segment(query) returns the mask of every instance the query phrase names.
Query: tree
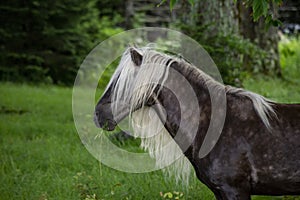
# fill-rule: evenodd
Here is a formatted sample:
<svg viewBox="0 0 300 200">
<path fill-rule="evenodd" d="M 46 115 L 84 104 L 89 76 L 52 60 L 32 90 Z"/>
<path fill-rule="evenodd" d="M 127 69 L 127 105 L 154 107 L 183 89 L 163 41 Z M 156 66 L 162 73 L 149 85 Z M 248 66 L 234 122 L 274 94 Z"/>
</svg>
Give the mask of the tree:
<svg viewBox="0 0 300 200">
<path fill-rule="evenodd" d="M 1 53 L 0 62 L 0 78 L 6 80 L 18 80 L 43 81 L 47 76 L 55 83 L 73 84 L 77 69 L 85 55 L 92 47 L 95 43 L 96 38 L 99 38 L 100 29 L 98 21 L 99 14 L 96 8 L 96 0 L 89 1 L 71 0 L 41 1 L 35 0 L 16 0 L 12 1 L 1 1 L 0 6 L 1 19 L 0 38 Z"/>
</svg>

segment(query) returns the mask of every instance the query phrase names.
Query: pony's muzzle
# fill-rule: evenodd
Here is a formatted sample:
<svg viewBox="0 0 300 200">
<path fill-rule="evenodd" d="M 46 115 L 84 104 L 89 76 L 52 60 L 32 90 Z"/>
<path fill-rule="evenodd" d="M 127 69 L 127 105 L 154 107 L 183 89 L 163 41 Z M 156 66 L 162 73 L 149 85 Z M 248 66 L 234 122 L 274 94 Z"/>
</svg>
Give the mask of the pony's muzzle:
<svg viewBox="0 0 300 200">
<path fill-rule="evenodd" d="M 95 125 L 99 128 L 101 128 L 108 131 L 113 131 L 115 128 L 117 124 L 115 121 L 116 120 L 108 119 L 104 119 L 103 115 L 100 115 L 102 114 L 98 111 L 95 111 L 94 114 L 94 121 Z"/>
</svg>

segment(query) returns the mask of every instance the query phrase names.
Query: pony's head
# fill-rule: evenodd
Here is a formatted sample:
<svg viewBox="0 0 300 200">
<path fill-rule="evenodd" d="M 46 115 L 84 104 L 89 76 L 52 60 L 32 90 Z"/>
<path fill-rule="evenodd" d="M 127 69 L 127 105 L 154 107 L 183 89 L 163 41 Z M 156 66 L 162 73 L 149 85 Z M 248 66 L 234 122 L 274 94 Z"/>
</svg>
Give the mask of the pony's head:
<svg viewBox="0 0 300 200">
<path fill-rule="evenodd" d="M 140 108 L 153 105 L 158 94 L 162 86 L 168 75 L 168 68 L 175 60 L 174 58 L 161 54 L 148 47 L 140 48 L 129 47 L 123 54 L 118 67 L 114 73 L 103 94 L 96 106 L 94 119 L 97 126 L 106 130 L 110 131 L 114 130 L 115 126 L 124 118 Z"/>
<path fill-rule="evenodd" d="M 141 138 L 141 147 L 149 151 L 149 155 L 156 159 L 156 164 L 158 168 L 164 168 L 168 166 L 165 170 L 170 175 L 175 174 L 176 180 L 185 180 L 182 182 L 187 183 L 191 169 L 189 163 L 182 153 L 180 149 L 164 126 L 166 114 L 164 109 L 160 102 L 160 95 L 166 92 L 169 83 L 172 79 L 172 70 L 173 64 L 177 66 L 181 62 L 180 58 L 173 57 L 155 51 L 149 47 L 135 48 L 130 47 L 126 50 L 123 55 L 118 66 L 99 101 L 96 106 L 94 118 L 95 124 L 99 127 L 109 131 L 113 130 L 119 122 L 127 116 L 132 116 L 133 135 Z M 172 105 L 176 103 L 173 100 Z M 152 107 L 155 112 L 153 113 Z"/>
</svg>

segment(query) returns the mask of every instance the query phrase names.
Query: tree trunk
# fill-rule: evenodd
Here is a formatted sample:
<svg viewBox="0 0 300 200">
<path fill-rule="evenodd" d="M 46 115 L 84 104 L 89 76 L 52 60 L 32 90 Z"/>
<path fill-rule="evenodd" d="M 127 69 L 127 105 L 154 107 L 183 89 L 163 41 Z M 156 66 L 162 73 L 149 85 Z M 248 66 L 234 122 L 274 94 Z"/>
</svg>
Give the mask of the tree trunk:
<svg viewBox="0 0 300 200">
<path fill-rule="evenodd" d="M 133 0 L 126 0 L 125 6 L 126 4 L 125 13 L 125 29 L 128 30 L 133 28 L 133 19 L 132 19 L 134 15 L 134 13 Z"/>
<path fill-rule="evenodd" d="M 199 0 L 198 3 L 198 11 L 200 15 L 200 17 L 199 21 L 203 24 L 208 24 L 212 25 L 208 27 L 208 34 L 216 34 L 220 32 L 225 35 L 231 34 L 234 33 L 238 33 L 238 21 L 236 17 L 237 15 L 237 11 L 238 11 L 235 5 L 232 1 L 228 0 L 222 0 L 224 1 L 216 0 L 211 0 L 207 1 Z"/>
<path fill-rule="evenodd" d="M 211 36 L 216 35 L 219 33 L 226 36 L 227 35 L 234 34 L 239 35 L 249 40 L 254 43 L 267 52 L 267 54 L 261 62 L 261 66 L 263 73 L 267 74 L 272 73 L 276 74 L 277 76 L 281 76 L 281 70 L 279 61 L 278 46 L 279 37 L 277 33 L 277 28 L 272 26 L 267 30 L 266 25 L 263 19 L 261 19 L 257 22 L 253 22 L 252 12 L 252 8 L 246 8 L 242 1 L 237 1 L 237 3 L 233 3 L 233 1 L 229 0 L 209 0 L 204 1 L 202 0 L 198 0 L 195 4 L 195 9 L 197 9 L 199 16 L 197 24 L 193 25 L 211 25 L 207 29 L 205 34 Z M 246 70 L 253 71 L 253 67 L 250 58 L 244 57 L 244 67 Z M 271 4 L 270 5 L 272 9 L 273 15 L 278 16 L 278 9 L 275 5 Z"/>
<path fill-rule="evenodd" d="M 279 58 L 278 48 L 279 36 L 277 32 L 279 30 L 275 27 L 271 26 L 268 29 L 267 26 L 262 18 L 257 21 L 259 22 L 254 22 L 252 16 L 252 9 L 245 7 L 242 2 L 238 1 L 237 5 L 239 16 L 239 32 L 244 38 L 248 38 L 252 42 L 258 45 L 259 47 L 267 52 L 267 54 L 263 60 L 262 59 L 262 64 L 263 72 L 267 74 L 272 73 L 278 76 L 282 76 Z M 278 18 L 278 9 L 276 5 L 270 4 L 274 16 Z M 249 58 L 245 58 L 245 68 L 251 71 L 251 66 L 249 66 Z"/>
</svg>

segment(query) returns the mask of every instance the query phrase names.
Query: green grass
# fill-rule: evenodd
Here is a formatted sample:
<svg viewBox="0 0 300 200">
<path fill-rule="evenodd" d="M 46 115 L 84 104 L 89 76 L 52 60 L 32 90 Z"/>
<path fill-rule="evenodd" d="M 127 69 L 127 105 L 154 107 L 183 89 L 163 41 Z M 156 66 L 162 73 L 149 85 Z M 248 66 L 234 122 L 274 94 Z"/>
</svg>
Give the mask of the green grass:
<svg viewBox="0 0 300 200">
<path fill-rule="evenodd" d="M 244 81 L 244 87 L 248 90 L 253 91 L 262 95 L 268 98 L 277 102 L 286 103 L 300 103 L 300 83 L 285 81 L 281 80 L 283 79 L 266 77 L 260 76 L 262 77 L 250 78 Z M 300 73 L 299 75 L 299 80 L 300 78 Z"/>
<path fill-rule="evenodd" d="M 300 38 L 289 38 L 284 39 L 279 45 L 280 57 L 280 63 L 281 65 L 283 78 L 281 79 L 277 78 L 260 76 L 244 80 L 244 87 L 250 90 L 258 93 L 278 102 L 291 103 L 300 103 Z"/>
<path fill-rule="evenodd" d="M 35 199 L 39 200 L 52 199 L 163 199 L 159 193 L 168 194 L 177 191 L 184 193 L 182 199 L 213 199 L 213 194 L 193 177 L 188 188 L 177 185 L 173 179 L 165 179 L 160 171 L 142 174 L 130 174 L 114 170 L 98 163 L 87 151 L 81 143 L 74 126 L 71 109 L 71 89 L 54 86 L 35 86 L 6 83 L 0 83 L 1 96 L 0 105 L 1 109 L 0 114 L 0 200 L 17 199 Z M 274 79 L 274 83 L 261 79 L 256 81 L 252 79 L 245 82 L 245 86 L 278 100 L 300 102 L 299 92 L 288 93 L 291 90 L 295 90 L 299 87 Z M 255 199 L 275 199 L 271 198 L 254 198 Z"/>
<path fill-rule="evenodd" d="M 23 199 L 35 200 L 66 199 L 78 200 L 101 199 L 107 200 L 112 199 L 168 199 L 167 195 L 172 195 L 174 200 L 178 192 L 183 194 L 179 199 L 200 199 L 207 200 L 214 199 L 213 194 L 194 177 L 191 182 L 187 188 L 175 184 L 174 179 L 165 179 L 161 171 L 142 174 L 130 174 L 114 170 L 101 164 L 89 154 L 81 142 L 74 126 L 71 107 L 72 103 L 72 89 L 55 86 L 47 86 L 43 85 L 37 86 L 6 83 L 0 83 L 0 200 Z M 244 86 L 248 89 L 280 102 L 300 102 L 300 75 L 299 70 L 300 46 L 288 46 L 280 49 L 290 48 L 293 53 L 287 53 L 282 61 L 284 80 L 264 77 L 250 78 L 244 81 Z M 270 199 L 283 199 L 282 197 L 252 197 L 257 200 Z M 161 193 L 166 194 L 165 198 L 161 197 Z M 130 144 L 124 144 L 124 148 Z M 286 197 L 284 199 L 294 199 Z"/>
<path fill-rule="evenodd" d="M 71 109 L 72 89 L 53 86 L 34 86 L 5 83 L 0 83 L 0 90 L 1 95 L 0 106 L 0 200 L 19 199 L 35 199 L 39 200 L 54 199 L 161 199 L 160 192 L 164 193 L 178 191 L 183 193 L 182 199 L 212 199 L 212 193 L 194 178 L 188 189 L 176 184 L 172 179 L 166 181 L 160 171 L 142 174 L 131 174 L 118 171 L 102 165 L 90 155 L 82 144 L 75 129 Z"/>
</svg>

